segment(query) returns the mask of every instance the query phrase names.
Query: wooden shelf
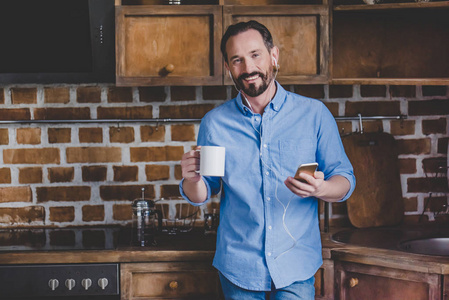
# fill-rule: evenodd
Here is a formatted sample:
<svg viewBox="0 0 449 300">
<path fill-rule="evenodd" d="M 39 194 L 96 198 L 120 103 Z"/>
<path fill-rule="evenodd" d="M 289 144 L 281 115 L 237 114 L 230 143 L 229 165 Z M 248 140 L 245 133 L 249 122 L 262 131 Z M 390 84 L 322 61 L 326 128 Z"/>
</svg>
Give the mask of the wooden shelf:
<svg viewBox="0 0 449 300">
<path fill-rule="evenodd" d="M 169 5 L 167 4 L 168 0 L 115 0 L 121 2 L 120 6 L 121 5 L 165 5 L 173 7 L 174 6 L 180 6 L 178 5 Z M 219 0 L 182 0 L 182 5 L 217 5 L 219 4 Z"/>
<path fill-rule="evenodd" d="M 449 22 L 449 10 L 448 1 L 428 3 L 420 9 L 394 9 L 376 10 L 372 9 L 356 10 L 335 10 L 333 14 L 332 33 L 332 47 L 331 82 L 337 84 L 387 84 L 410 85 L 447 85 L 449 81 Z M 419 3 L 401 3 L 408 8 L 416 8 Z M 386 4 L 382 7 L 398 7 L 399 5 L 391 5 Z M 378 6 L 382 5 L 370 5 L 369 7 Z"/>
<path fill-rule="evenodd" d="M 252 6 L 275 5 L 326 5 L 328 4 L 328 0 L 220 0 L 220 4 L 225 5 L 231 5 Z"/>
<path fill-rule="evenodd" d="M 273 5 L 327 5 L 329 0 L 181 0 L 182 5 L 231 5 L 250 6 Z M 168 5 L 166 0 L 115 0 L 117 5 Z M 180 6 L 178 5 L 169 5 L 172 6 Z"/>
<path fill-rule="evenodd" d="M 338 5 L 335 5 L 333 8 L 334 11 L 342 11 L 365 10 L 389 10 L 394 9 L 427 8 L 434 8 L 449 7 L 449 1 L 442 1 L 440 2 L 422 2 L 416 3 L 418 2 L 404 3 L 384 3 L 371 5 L 363 4 Z"/>
<path fill-rule="evenodd" d="M 332 79 L 330 83 L 336 85 L 351 85 L 355 84 L 364 85 L 449 85 L 449 78 L 424 78 L 426 79 L 419 78 L 415 79 L 409 78 L 336 78 Z"/>
</svg>

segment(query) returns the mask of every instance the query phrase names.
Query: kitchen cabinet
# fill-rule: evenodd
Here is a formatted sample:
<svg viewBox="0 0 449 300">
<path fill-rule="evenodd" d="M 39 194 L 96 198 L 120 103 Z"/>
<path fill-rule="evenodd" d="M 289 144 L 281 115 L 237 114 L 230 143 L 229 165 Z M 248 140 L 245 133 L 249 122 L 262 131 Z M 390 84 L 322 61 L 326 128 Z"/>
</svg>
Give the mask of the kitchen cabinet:
<svg viewBox="0 0 449 300">
<path fill-rule="evenodd" d="M 222 64 L 220 51 L 218 46 L 222 35 L 222 7 L 215 5 L 170 6 L 166 5 L 118 5 L 116 9 L 116 85 L 121 86 L 174 85 L 217 85 L 222 84 Z"/>
<path fill-rule="evenodd" d="M 217 299 L 222 299 L 221 288 L 217 270 L 211 266 L 211 262 L 162 262 L 140 263 L 122 263 L 120 268 L 121 276 L 121 296 L 123 300 L 144 299 L 202 299 L 206 300 Z M 325 260 L 322 266 L 315 275 L 315 299 L 329 300 L 334 298 L 334 288 L 333 284 L 334 280 L 333 263 L 331 260 Z"/>
<path fill-rule="evenodd" d="M 280 50 L 278 81 L 283 84 L 375 84 L 414 85 L 449 85 L 449 1 L 418 2 L 414 0 L 383 0 L 380 4 L 368 5 L 361 0 L 211 0 L 184 0 L 182 5 L 163 5 L 169 1 L 159 0 L 116 0 L 116 84 L 121 86 L 166 85 L 232 85 L 225 71 L 219 46 L 222 35 L 227 26 L 236 22 L 254 19 L 264 23 L 270 30 Z"/>
<path fill-rule="evenodd" d="M 372 300 L 379 299 L 385 300 L 416 299 L 430 299 L 435 300 L 444 299 L 441 294 L 442 286 L 442 276 L 437 274 L 425 273 L 418 272 L 358 263 L 339 261 L 335 261 L 335 267 L 336 299 L 344 300 L 359 299 L 368 299 Z"/>
<path fill-rule="evenodd" d="M 332 36 L 332 60 L 330 68 L 333 84 L 350 84 L 445 85 L 449 84 L 449 41 L 447 37 L 449 33 L 449 1 L 417 2 L 411 0 L 405 1 L 393 1 L 385 0 L 378 4 L 366 5 L 362 1 L 344 0 L 334 0 L 331 28 Z"/>
<path fill-rule="evenodd" d="M 125 0 L 116 2 L 116 85 L 121 86 L 171 85 L 233 85 L 227 75 L 219 47 L 222 35 L 227 27 L 236 22 L 254 19 L 260 21 L 268 27 L 281 51 L 279 63 L 280 70 L 277 76 L 278 81 L 285 84 L 308 83 L 326 83 L 329 79 L 328 59 L 329 55 L 329 8 L 327 0 L 258 0 L 254 1 L 244 0 L 197 1 L 182 1 L 187 5 L 159 5 L 165 1 L 149 0 Z"/>
<path fill-rule="evenodd" d="M 279 47 L 280 51 L 280 55 L 279 62 L 280 68 L 276 78 L 281 84 L 314 83 L 326 83 L 329 78 L 328 66 L 329 48 L 329 13 L 327 5 L 267 5 L 263 6 L 237 5 L 226 5 L 223 9 L 223 15 L 224 29 L 230 25 L 243 21 L 255 20 L 265 25 L 270 31 L 273 37 L 275 45 Z M 224 84 L 232 84 L 231 79 L 225 76 Z"/>
<path fill-rule="evenodd" d="M 140 263 L 127 263 L 121 264 L 121 299 L 126 300 L 149 299 L 202 299 L 206 300 L 217 299 L 221 299 L 221 289 L 217 271 L 212 267 L 210 262 L 195 261 L 197 262 L 162 262 Z"/>
</svg>

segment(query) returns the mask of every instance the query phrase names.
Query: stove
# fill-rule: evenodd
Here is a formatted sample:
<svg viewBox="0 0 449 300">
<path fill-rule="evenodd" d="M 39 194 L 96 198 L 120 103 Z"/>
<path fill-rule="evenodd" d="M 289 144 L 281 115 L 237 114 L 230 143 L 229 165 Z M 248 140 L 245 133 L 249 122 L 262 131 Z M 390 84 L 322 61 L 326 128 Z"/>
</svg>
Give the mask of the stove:
<svg viewBox="0 0 449 300">
<path fill-rule="evenodd" d="M 30 228 L 6 229 L 0 230 L 0 251 L 37 251 L 90 250 L 114 250 L 117 246 L 121 229 L 117 227 L 74 227 L 72 228 Z"/>
<path fill-rule="evenodd" d="M 11 300 L 30 300 L 59 299 L 66 296 L 73 300 L 89 299 L 94 300 L 120 300 L 119 275 L 119 263 L 96 263 L 94 264 L 45 264 L 11 265 L 0 265 L 0 288 L 1 294 L 0 299 Z M 33 251 L 46 251 L 51 255 L 51 251 L 98 250 L 111 250 L 116 249 L 120 233 L 120 228 L 112 227 L 93 228 L 88 226 L 78 228 L 43 228 L 21 229 L 6 229 L 0 230 L 0 252 L 18 252 L 29 251 L 31 256 Z"/>
</svg>

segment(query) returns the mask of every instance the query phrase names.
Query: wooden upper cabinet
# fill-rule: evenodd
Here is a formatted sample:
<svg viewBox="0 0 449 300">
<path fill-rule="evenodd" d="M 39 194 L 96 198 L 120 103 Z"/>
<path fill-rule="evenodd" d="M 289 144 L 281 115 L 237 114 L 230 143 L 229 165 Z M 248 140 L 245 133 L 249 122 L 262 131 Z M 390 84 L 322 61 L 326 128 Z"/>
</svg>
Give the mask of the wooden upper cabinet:
<svg viewBox="0 0 449 300">
<path fill-rule="evenodd" d="M 233 5 L 231 6 L 224 6 L 223 13 L 224 31 L 229 25 L 244 21 L 255 20 L 265 25 L 270 31 L 273 37 L 274 43 L 280 50 L 280 56 L 279 61 L 280 69 L 276 78 L 279 82 L 284 84 L 313 83 L 327 83 L 329 76 L 328 67 L 329 45 L 329 13 L 327 5 L 295 5 L 243 6 Z M 224 80 L 225 84 L 233 84 L 227 75 Z"/>
<path fill-rule="evenodd" d="M 215 5 L 191 5 L 173 6 L 163 5 L 137 5 L 133 6 L 116 6 L 116 44 L 117 68 L 116 85 L 123 86 L 170 85 L 222 85 L 222 61 L 219 46 L 222 33 L 222 7 Z"/>
<path fill-rule="evenodd" d="M 449 1 L 417 3 L 413 0 L 408 2 L 396 3 L 386 0 L 374 5 L 354 4 L 346 4 L 352 1 L 335 0 L 333 9 L 332 36 L 332 59 L 331 68 L 332 84 L 380 84 L 431 85 L 449 85 Z M 364 3 L 359 1 L 351 3 Z"/>
</svg>

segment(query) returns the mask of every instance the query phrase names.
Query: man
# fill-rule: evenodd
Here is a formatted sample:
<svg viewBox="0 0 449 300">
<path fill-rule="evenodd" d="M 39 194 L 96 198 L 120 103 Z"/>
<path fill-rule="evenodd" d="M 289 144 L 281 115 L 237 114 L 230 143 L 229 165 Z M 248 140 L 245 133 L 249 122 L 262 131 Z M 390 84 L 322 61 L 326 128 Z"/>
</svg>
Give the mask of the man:
<svg viewBox="0 0 449 300">
<path fill-rule="evenodd" d="M 219 271 L 225 299 L 314 299 L 314 275 L 322 263 L 318 214 L 318 198 L 329 202 L 342 201 L 349 197 L 356 185 L 352 167 L 344 151 L 334 118 L 320 101 L 303 97 L 286 91 L 275 81 L 278 65 L 279 49 L 273 45 L 272 36 L 265 26 L 255 21 L 230 25 L 222 39 L 221 48 L 225 61 L 225 66 L 239 91 L 238 96 L 207 113 L 201 123 L 198 138 L 198 145 L 211 145 L 226 147 L 225 177 L 203 177 L 195 172 L 199 167 L 199 153 L 193 150 L 184 154 L 181 162 L 183 179 L 180 184 L 181 194 L 194 205 L 201 205 L 222 189 L 220 205 L 220 224 L 217 235 L 217 247 L 213 264 Z M 318 171 L 312 176 L 301 172 L 300 176 L 306 183 L 293 178 L 299 164 L 318 162 Z"/>
</svg>

